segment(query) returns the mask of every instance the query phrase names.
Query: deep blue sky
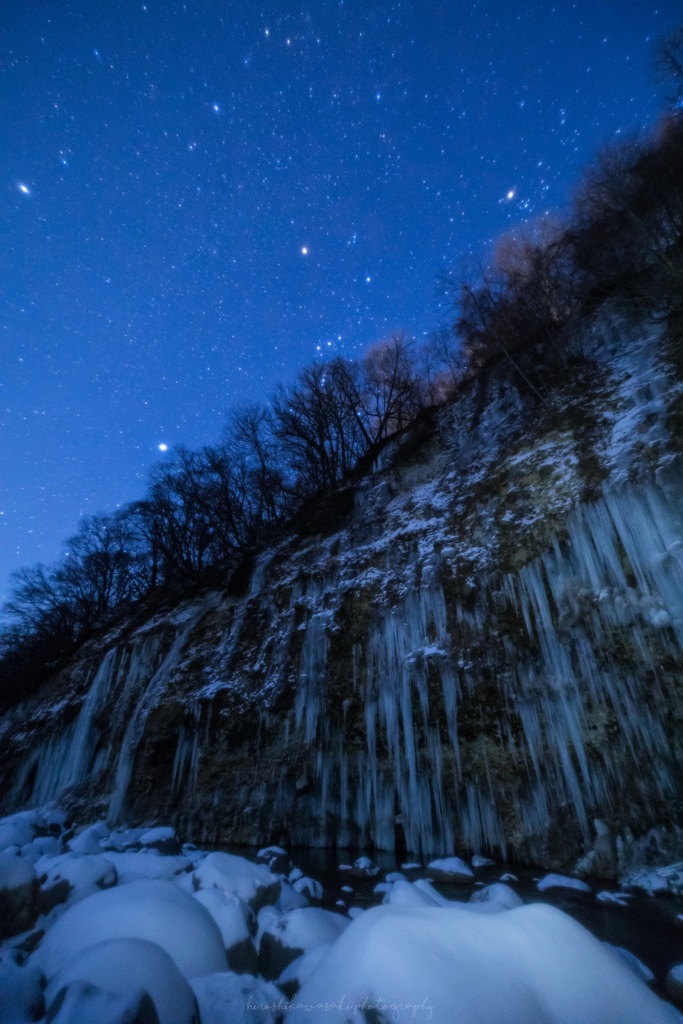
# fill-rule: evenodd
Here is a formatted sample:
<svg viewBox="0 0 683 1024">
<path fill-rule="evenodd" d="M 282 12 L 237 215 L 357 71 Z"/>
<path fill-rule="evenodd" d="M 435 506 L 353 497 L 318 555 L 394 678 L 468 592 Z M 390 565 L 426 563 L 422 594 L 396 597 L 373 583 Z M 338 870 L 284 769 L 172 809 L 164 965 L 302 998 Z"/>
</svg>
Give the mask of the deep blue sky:
<svg viewBox="0 0 683 1024">
<path fill-rule="evenodd" d="M 681 21 L 681 0 L 563 0 L 514 4 L 497 0 L 311 0 L 307 3 L 200 0 L 4 0 L 0 17 L 2 276 L 0 391 L 0 592 L 12 568 L 53 558 L 82 515 L 112 509 L 142 494 L 160 444 L 198 446 L 218 439 L 230 404 L 262 398 L 320 351 L 355 356 L 395 328 L 421 337 L 438 323 L 435 275 L 523 219 L 562 208 L 579 173 L 601 142 L 652 123 L 662 103 L 651 74 L 653 42 Z"/>
</svg>

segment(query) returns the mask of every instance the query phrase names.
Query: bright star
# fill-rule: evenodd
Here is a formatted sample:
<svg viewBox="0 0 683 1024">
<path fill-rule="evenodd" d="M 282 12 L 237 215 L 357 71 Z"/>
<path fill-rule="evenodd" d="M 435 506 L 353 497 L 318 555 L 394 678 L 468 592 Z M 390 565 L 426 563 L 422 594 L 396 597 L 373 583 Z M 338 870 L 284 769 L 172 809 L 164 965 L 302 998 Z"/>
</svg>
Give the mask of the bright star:
<svg viewBox="0 0 683 1024">
<path fill-rule="evenodd" d="M 30 195 L 31 193 L 29 187 L 22 183 L 18 183 L 18 187 L 21 192 L 26 195 Z"/>
<path fill-rule="evenodd" d="M 511 189 L 507 192 L 506 196 L 506 200 L 513 200 L 516 194 L 516 190 L 515 189 Z"/>
<path fill-rule="evenodd" d="M 305 256 L 308 255 L 309 251 L 308 247 L 304 245 L 305 246 L 302 246 L 300 250 L 301 254 Z"/>
<path fill-rule="evenodd" d="M 168 449 L 168 445 L 165 443 L 159 443 L 158 446 L 158 450 L 162 452 L 166 452 Z"/>
</svg>

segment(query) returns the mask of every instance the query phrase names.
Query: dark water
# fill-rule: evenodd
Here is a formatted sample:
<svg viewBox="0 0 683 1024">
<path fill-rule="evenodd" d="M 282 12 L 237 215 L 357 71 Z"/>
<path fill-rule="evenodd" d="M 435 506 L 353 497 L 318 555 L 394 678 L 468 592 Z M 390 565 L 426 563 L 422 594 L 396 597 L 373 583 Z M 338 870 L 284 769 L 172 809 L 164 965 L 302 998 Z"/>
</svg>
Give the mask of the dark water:
<svg viewBox="0 0 683 1024">
<path fill-rule="evenodd" d="M 552 904 L 572 916 L 601 940 L 630 951 L 654 973 L 656 981 L 651 987 L 665 998 L 663 983 L 667 972 L 673 965 L 683 962 L 683 929 L 673 924 L 676 916 L 683 913 L 683 900 L 658 897 L 633 896 L 626 907 L 597 903 L 596 896 L 599 891 L 619 892 L 618 888 L 598 880 L 587 880 L 594 890 L 592 894 L 569 890 L 552 889 L 541 894 L 535 890 L 536 882 L 546 871 L 512 864 L 496 864 L 496 866 L 474 869 L 475 881 L 488 884 L 498 881 L 504 873 L 513 873 L 519 881 L 508 883 L 525 903 L 542 902 Z M 291 852 L 291 860 L 306 875 L 318 880 L 324 887 L 322 905 L 330 909 L 344 910 L 335 904 L 341 899 L 347 907 L 356 906 L 366 908 L 382 903 L 383 893 L 373 893 L 376 884 L 390 871 L 401 871 L 410 881 L 430 876 L 427 870 L 403 871 L 392 853 L 373 852 L 371 859 L 380 869 L 380 874 L 374 878 L 357 878 L 339 868 L 339 864 L 351 864 L 358 854 L 347 851 L 313 850 L 295 850 Z M 451 885 L 439 883 L 434 886 L 448 899 L 467 902 L 478 885 Z M 230 850 L 253 860 L 256 850 Z M 352 887 L 354 893 L 344 893 L 341 888 L 346 885 Z M 406 862 L 418 860 L 408 855 Z"/>
</svg>

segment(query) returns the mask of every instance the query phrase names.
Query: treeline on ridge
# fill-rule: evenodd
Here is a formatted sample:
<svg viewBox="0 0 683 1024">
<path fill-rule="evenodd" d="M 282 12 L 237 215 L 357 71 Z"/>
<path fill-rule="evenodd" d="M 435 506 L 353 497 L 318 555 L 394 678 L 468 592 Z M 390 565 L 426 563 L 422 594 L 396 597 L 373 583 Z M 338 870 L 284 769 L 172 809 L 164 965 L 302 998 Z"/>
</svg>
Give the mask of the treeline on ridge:
<svg viewBox="0 0 683 1024">
<path fill-rule="evenodd" d="M 421 347 L 402 334 L 376 345 L 360 362 L 339 358 L 306 366 L 292 383 L 279 385 L 267 404 L 244 406 L 231 412 L 222 440 L 197 452 L 179 448 L 153 470 L 146 495 L 115 513 L 84 518 L 57 565 L 24 568 L 13 576 L 13 595 L 3 610 L 4 625 L 0 638 L 0 705 L 10 705 L 29 693 L 100 626 L 140 602 L 153 600 L 161 594 L 180 594 L 211 577 L 224 579 L 240 559 L 269 543 L 288 526 L 304 502 L 343 486 L 359 463 L 393 435 L 409 426 L 424 409 L 451 400 L 468 381 L 498 363 L 539 405 L 550 401 L 554 384 L 582 354 L 581 343 L 587 327 L 607 300 L 638 320 L 654 317 L 667 321 L 671 336 L 683 341 L 683 26 L 659 46 L 659 66 L 671 91 L 668 108 L 651 139 L 625 142 L 606 147 L 584 174 L 565 222 L 517 229 L 500 243 L 488 264 L 448 274 L 441 279 L 450 317 Z"/>
</svg>

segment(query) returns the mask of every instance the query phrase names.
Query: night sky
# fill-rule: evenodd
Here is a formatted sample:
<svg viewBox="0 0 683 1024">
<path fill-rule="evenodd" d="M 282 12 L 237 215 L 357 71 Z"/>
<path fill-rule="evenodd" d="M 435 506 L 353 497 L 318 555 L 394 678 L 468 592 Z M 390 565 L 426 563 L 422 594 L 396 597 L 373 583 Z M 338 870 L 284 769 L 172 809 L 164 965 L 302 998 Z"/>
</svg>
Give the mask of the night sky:
<svg viewBox="0 0 683 1024">
<path fill-rule="evenodd" d="M 0 14 L 2 277 L 0 392 L 0 591 L 12 568 L 54 558 L 82 515 L 111 510 L 143 494 L 150 466 L 162 456 L 159 445 L 197 447 L 218 440 L 229 405 L 266 398 L 272 386 L 321 353 L 356 356 L 397 328 L 421 338 L 439 322 L 436 276 L 520 221 L 562 209 L 581 170 L 601 143 L 653 123 L 663 103 L 651 71 L 654 41 L 681 22 L 681 0 L 592 0 L 522 3 L 446 0 L 313 0 L 308 3 L 146 0 L 4 0 Z"/>
</svg>

